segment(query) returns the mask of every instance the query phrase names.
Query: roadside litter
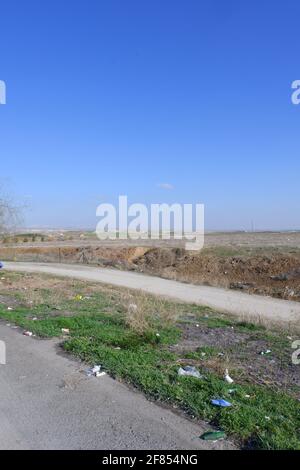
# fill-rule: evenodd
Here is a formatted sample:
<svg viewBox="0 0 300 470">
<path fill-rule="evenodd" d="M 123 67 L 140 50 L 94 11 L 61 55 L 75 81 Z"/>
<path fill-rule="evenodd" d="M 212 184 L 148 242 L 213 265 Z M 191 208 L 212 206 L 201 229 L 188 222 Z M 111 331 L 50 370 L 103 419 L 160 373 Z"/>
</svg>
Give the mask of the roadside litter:
<svg viewBox="0 0 300 470">
<path fill-rule="evenodd" d="M 74 299 L 74 300 L 78 301 L 81 301 L 83 298 L 83 296 L 79 294 L 75 296 Z"/>
<path fill-rule="evenodd" d="M 268 349 L 264 351 L 262 351 L 258 354 L 262 355 L 266 355 L 271 353 L 272 351 Z"/>
<path fill-rule="evenodd" d="M 211 402 L 212 405 L 220 407 L 231 407 L 232 405 L 231 403 L 223 399 L 212 399 Z"/>
<path fill-rule="evenodd" d="M 225 370 L 225 374 L 224 378 L 227 383 L 231 384 L 235 381 L 229 376 L 228 369 Z"/>
<path fill-rule="evenodd" d="M 181 376 L 191 376 L 200 379 L 204 378 L 203 377 L 195 367 L 191 366 L 185 366 L 184 368 L 180 367 L 178 371 L 178 375 Z"/>
<path fill-rule="evenodd" d="M 65 334 L 69 334 L 70 332 L 70 330 L 66 328 L 62 328 L 61 331 L 61 332 Z"/>
<path fill-rule="evenodd" d="M 28 336 L 29 337 L 33 336 L 33 333 L 30 331 L 24 331 L 23 334 L 24 336 Z"/>
<path fill-rule="evenodd" d="M 209 431 L 204 433 L 199 437 L 203 440 L 217 441 L 216 440 L 227 438 L 226 437 L 226 435 L 224 431 Z"/>
<path fill-rule="evenodd" d="M 3 264 L 0 260 L 0 269 L 4 268 L 3 267 Z"/>
<path fill-rule="evenodd" d="M 12 311 L 14 309 L 11 307 L 7 307 L 7 310 Z"/>
<path fill-rule="evenodd" d="M 103 370 L 101 373 L 101 365 L 94 365 L 94 367 L 87 370 L 86 373 L 87 376 L 90 377 L 92 376 L 99 377 L 106 375 L 106 374 Z"/>
</svg>

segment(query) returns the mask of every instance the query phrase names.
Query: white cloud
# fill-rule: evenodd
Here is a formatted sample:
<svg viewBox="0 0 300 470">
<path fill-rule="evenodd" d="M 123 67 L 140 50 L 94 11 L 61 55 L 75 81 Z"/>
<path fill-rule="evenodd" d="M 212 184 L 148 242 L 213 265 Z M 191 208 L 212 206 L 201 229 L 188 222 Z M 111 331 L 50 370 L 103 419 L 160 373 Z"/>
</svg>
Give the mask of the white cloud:
<svg viewBox="0 0 300 470">
<path fill-rule="evenodd" d="M 168 183 L 161 183 L 157 185 L 159 188 L 167 190 L 173 190 L 174 188 L 174 186 L 172 184 Z"/>
</svg>

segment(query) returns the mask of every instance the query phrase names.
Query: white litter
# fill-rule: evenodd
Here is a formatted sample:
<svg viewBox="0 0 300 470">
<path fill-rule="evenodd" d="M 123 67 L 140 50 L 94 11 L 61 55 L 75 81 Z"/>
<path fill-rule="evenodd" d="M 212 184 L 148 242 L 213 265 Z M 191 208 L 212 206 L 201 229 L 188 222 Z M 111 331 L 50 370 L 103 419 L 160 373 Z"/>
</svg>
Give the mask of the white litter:
<svg viewBox="0 0 300 470">
<path fill-rule="evenodd" d="M 28 336 L 29 337 L 33 336 L 33 333 L 30 331 L 24 331 L 23 334 L 24 336 Z"/>
<path fill-rule="evenodd" d="M 86 371 L 86 375 L 90 377 L 92 376 L 99 377 L 106 375 L 106 374 L 103 370 L 101 373 L 101 365 L 94 365 L 94 367 L 89 369 Z"/>
<path fill-rule="evenodd" d="M 204 378 L 203 377 L 195 367 L 191 366 L 186 366 L 182 368 L 181 367 L 179 368 L 178 373 L 179 376 L 191 376 L 200 379 Z"/>
<path fill-rule="evenodd" d="M 105 376 L 106 374 L 103 370 L 102 372 L 98 372 L 94 375 L 97 377 Z"/>
<path fill-rule="evenodd" d="M 272 351 L 268 349 L 264 351 L 262 351 L 261 350 L 260 355 L 264 355 L 272 353 L 270 352 Z"/>
<path fill-rule="evenodd" d="M 7 307 L 7 311 L 8 310 L 10 311 L 14 309 L 11 307 Z"/>
<path fill-rule="evenodd" d="M 70 330 L 66 328 L 63 328 L 61 329 L 62 333 L 69 334 L 70 332 Z"/>
<path fill-rule="evenodd" d="M 229 376 L 228 369 L 225 370 L 225 374 L 224 378 L 227 383 L 231 384 L 235 381 Z"/>
</svg>

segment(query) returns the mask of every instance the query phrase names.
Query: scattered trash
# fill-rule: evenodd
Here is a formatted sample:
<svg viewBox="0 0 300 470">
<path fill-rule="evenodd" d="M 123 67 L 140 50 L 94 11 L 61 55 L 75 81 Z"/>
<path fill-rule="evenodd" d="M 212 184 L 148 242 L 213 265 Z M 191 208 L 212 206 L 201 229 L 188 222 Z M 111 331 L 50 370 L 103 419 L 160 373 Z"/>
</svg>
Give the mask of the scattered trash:
<svg viewBox="0 0 300 470">
<path fill-rule="evenodd" d="M 156 337 L 160 337 L 160 334 L 158 333 L 156 333 Z"/>
<path fill-rule="evenodd" d="M 106 375 L 106 372 L 102 371 L 103 372 L 98 372 L 96 373 L 96 377 L 100 377 Z"/>
<path fill-rule="evenodd" d="M 211 404 L 216 406 L 223 407 L 231 407 L 232 405 L 231 403 L 223 399 L 212 399 L 211 402 Z"/>
<path fill-rule="evenodd" d="M 75 296 L 74 299 L 74 300 L 78 301 L 81 301 L 83 298 L 83 296 L 79 294 Z"/>
<path fill-rule="evenodd" d="M 200 439 L 204 440 L 208 440 L 215 441 L 220 439 L 224 439 L 226 436 L 225 432 L 223 431 L 210 431 L 206 432 L 200 436 Z"/>
<path fill-rule="evenodd" d="M 28 336 L 29 337 L 33 336 L 33 333 L 30 331 L 24 331 L 23 334 L 24 336 Z"/>
<path fill-rule="evenodd" d="M 196 324 L 196 327 L 199 328 L 201 326 L 198 324 Z"/>
<path fill-rule="evenodd" d="M 224 355 L 224 353 L 223 352 L 219 352 L 218 355 L 219 357 L 223 357 Z"/>
<path fill-rule="evenodd" d="M 33 317 L 32 319 L 33 321 L 37 321 L 39 319 L 37 317 Z"/>
<path fill-rule="evenodd" d="M 7 310 L 12 311 L 14 309 L 11 307 L 7 307 Z"/>
<path fill-rule="evenodd" d="M 106 374 L 103 370 L 101 373 L 101 366 L 99 365 L 94 365 L 94 367 L 86 371 L 86 375 L 90 377 L 92 376 L 99 377 L 106 375 Z"/>
<path fill-rule="evenodd" d="M 0 269 L 4 268 L 3 267 L 3 264 L 0 260 Z"/>
<path fill-rule="evenodd" d="M 232 394 L 236 392 L 236 389 L 229 389 L 228 392 L 230 394 Z"/>
<path fill-rule="evenodd" d="M 250 398 L 251 397 L 248 393 L 247 395 L 246 393 L 245 398 Z"/>
<path fill-rule="evenodd" d="M 113 349 L 117 350 L 121 350 L 121 347 L 116 347 Z"/>
<path fill-rule="evenodd" d="M 272 351 L 268 349 L 264 351 L 262 351 L 258 354 L 263 355 L 270 354 Z"/>
<path fill-rule="evenodd" d="M 235 381 L 229 376 L 228 369 L 225 370 L 225 374 L 224 378 L 227 383 L 231 384 Z"/>
<path fill-rule="evenodd" d="M 194 366 L 186 366 L 182 368 L 181 367 L 179 368 L 178 373 L 179 376 L 191 376 L 197 378 L 202 379 L 203 377 L 199 372 Z"/>
<path fill-rule="evenodd" d="M 269 421 L 272 419 L 268 416 L 265 416 L 265 418 L 268 422 Z"/>
<path fill-rule="evenodd" d="M 70 330 L 66 328 L 62 328 L 61 331 L 62 333 L 69 334 L 70 332 Z"/>
<path fill-rule="evenodd" d="M 205 352 L 201 352 L 201 356 L 203 357 L 207 355 L 206 354 Z"/>
</svg>

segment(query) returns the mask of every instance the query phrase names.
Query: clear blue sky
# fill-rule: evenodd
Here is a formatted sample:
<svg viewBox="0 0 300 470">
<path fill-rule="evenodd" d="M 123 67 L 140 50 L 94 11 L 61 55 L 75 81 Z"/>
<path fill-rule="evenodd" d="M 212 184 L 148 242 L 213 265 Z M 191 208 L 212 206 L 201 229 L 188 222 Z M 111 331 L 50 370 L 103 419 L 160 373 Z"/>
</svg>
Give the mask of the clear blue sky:
<svg viewBox="0 0 300 470">
<path fill-rule="evenodd" d="M 250 229 L 252 219 L 257 229 L 300 229 L 300 186 L 299 182 L 300 106 L 291 105 L 291 82 L 300 78 L 299 53 L 299 29 L 300 5 L 298 0 L 273 1 L 269 0 L 116 0 L 33 0 L 1 2 L 0 53 L 0 78 L 7 84 L 7 106 L 0 106 L 0 178 L 8 181 L 11 190 L 31 206 L 26 215 L 26 225 L 96 227 L 95 208 L 101 201 L 114 202 L 119 194 L 127 194 L 130 202 L 203 202 L 206 206 L 206 229 Z M 161 184 L 171 185 L 172 189 L 164 188 Z"/>
</svg>

